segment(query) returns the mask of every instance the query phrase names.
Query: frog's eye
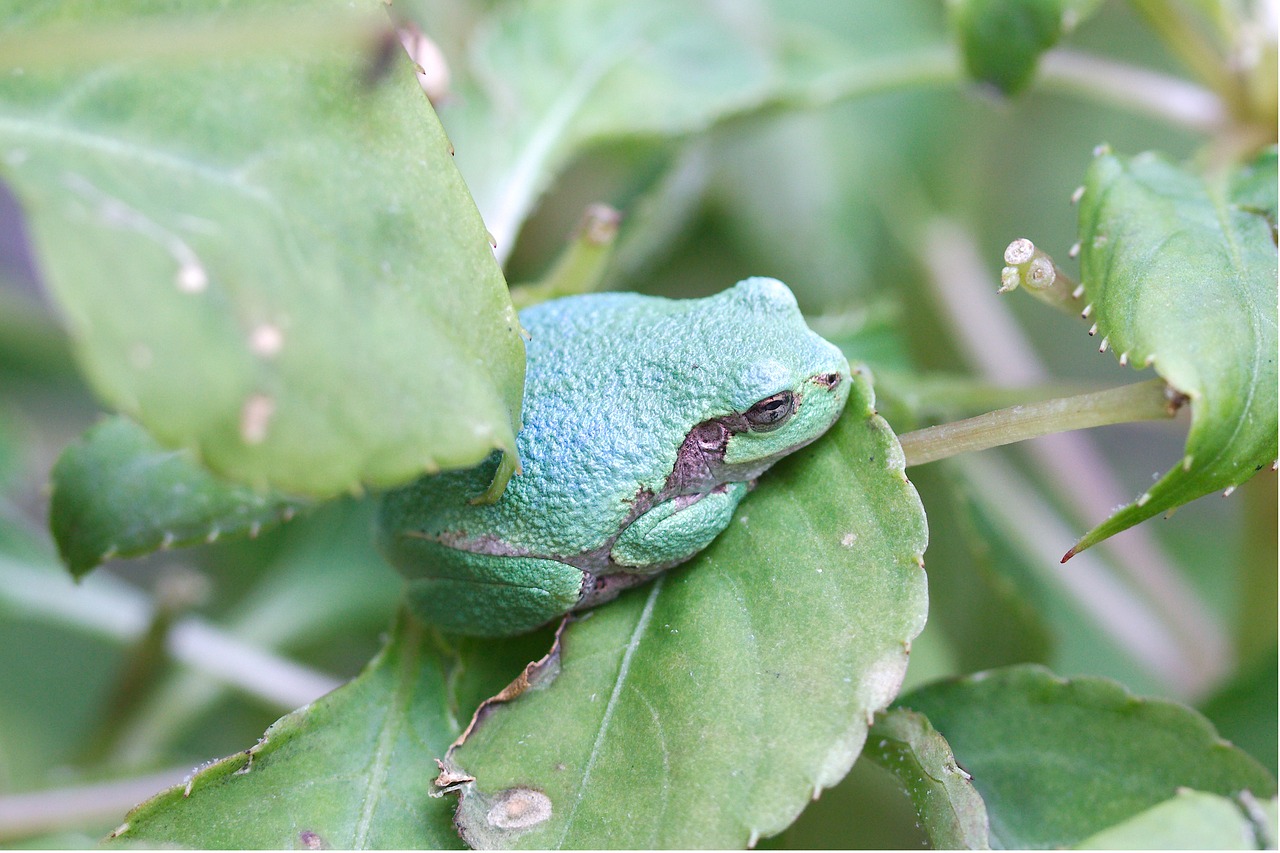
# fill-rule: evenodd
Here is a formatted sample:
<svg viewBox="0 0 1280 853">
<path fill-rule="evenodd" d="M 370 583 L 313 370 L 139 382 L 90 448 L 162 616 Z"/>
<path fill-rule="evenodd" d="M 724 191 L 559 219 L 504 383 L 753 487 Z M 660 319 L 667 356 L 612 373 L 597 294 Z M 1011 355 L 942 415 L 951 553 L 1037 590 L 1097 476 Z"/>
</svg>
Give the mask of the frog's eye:
<svg viewBox="0 0 1280 853">
<path fill-rule="evenodd" d="M 752 431 L 762 432 L 774 429 L 781 425 L 793 412 L 795 408 L 795 397 L 792 391 L 784 391 L 759 401 L 744 413 L 744 417 Z"/>
</svg>

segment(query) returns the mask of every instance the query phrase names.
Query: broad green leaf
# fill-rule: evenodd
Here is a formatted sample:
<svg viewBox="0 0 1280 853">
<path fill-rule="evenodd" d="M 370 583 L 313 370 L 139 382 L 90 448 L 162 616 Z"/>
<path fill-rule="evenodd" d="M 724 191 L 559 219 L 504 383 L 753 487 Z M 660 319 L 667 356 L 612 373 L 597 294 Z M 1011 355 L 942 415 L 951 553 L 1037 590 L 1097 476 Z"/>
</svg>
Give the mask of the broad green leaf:
<svg viewBox="0 0 1280 853">
<path fill-rule="evenodd" d="M 303 504 L 274 493 L 259 493 L 250 488 L 220 481 L 197 463 L 189 451 L 163 449 L 146 431 L 128 418 L 115 416 L 90 429 L 78 443 L 66 448 L 53 469 L 50 526 L 65 564 L 77 578 L 109 558 L 137 556 L 165 548 L 187 546 L 241 534 L 256 535 L 259 530 L 290 518 Z"/>
<path fill-rule="evenodd" d="M 1041 667 L 1021 665 L 930 685 L 901 698 L 896 705 L 922 713 L 950 745 L 959 766 L 972 775 L 972 783 L 986 804 L 992 847 L 1035 848 L 1071 846 L 1108 827 L 1116 825 L 1169 798 L 1184 787 L 1231 797 L 1246 789 L 1259 798 L 1275 795 L 1275 779 L 1256 761 L 1218 737 L 1206 719 L 1188 707 L 1164 700 L 1139 699 L 1114 682 L 1096 678 L 1060 679 Z"/>
<path fill-rule="evenodd" d="M 927 538 L 922 508 L 905 475 L 898 442 L 875 412 L 866 372 L 856 372 L 851 399 L 833 434 L 778 464 L 744 502 L 730 529 L 692 563 L 570 622 L 532 687 L 512 700 L 489 705 L 463 744 L 451 750 L 446 767 L 462 778 L 458 821 L 470 843 L 482 847 L 739 847 L 784 829 L 814 795 L 841 780 L 862 748 L 871 715 L 891 701 L 903 679 L 909 645 L 925 623 L 926 591 L 920 560 Z"/>
<path fill-rule="evenodd" d="M 457 735 L 476 692 L 490 690 L 509 678 L 528 642 L 452 645 L 412 619 L 402 616 L 385 648 L 354 681 L 273 723 L 256 745 L 198 770 L 187 783 L 164 792 L 133 810 L 111 837 L 117 844 L 264 849 L 322 847 L 343 849 L 458 848 L 463 846 L 451 822 L 451 803 L 428 795 L 438 758 Z"/>
<path fill-rule="evenodd" d="M 1014 94 L 1022 90 L 1031 82 L 1041 54 L 1056 44 L 1059 39 L 1099 5 L 1098 0 L 953 0 L 949 3 L 953 23 L 958 35 L 966 67 L 970 76 L 977 80 L 991 85 L 1004 94 Z"/>
<path fill-rule="evenodd" d="M 0 79 L 0 172 L 22 201 L 44 278 L 66 318 L 81 366 L 104 401 L 135 418 L 165 446 L 191 448 L 214 472 L 250 485 L 324 497 L 361 487 L 405 483 L 423 470 L 474 465 L 496 447 L 511 450 L 521 395 L 522 351 L 519 329 L 482 223 L 449 154 L 449 145 L 405 58 L 395 48 L 383 4 L 369 0 L 341 13 L 331 4 L 283 0 L 270 4 L 204 1 L 184 4 L 185 17 L 157 15 L 153 3 L 7 3 L 1 9 L 9 63 L 20 48 L 25 61 Z M 387 62 L 376 74 L 375 59 L 384 40 Z"/>
<path fill-rule="evenodd" d="M 817 32 L 773 19 L 767 6 L 755 3 L 718 4 L 704 0 L 653 0 L 643 3 L 618 3 L 611 0 L 537 0 L 500 6 L 468 33 L 441 35 L 454 91 L 440 100 L 441 117 L 457 150 L 457 160 L 496 243 L 499 259 L 508 257 L 522 224 L 544 190 L 577 153 L 592 145 L 623 138 L 668 138 L 703 131 L 722 119 L 782 101 L 830 100 L 922 81 L 930 76 L 954 79 L 954 60 L 939 49 L 924 63 L 917 54 L 890 56 L 892 68 L 870 62 L 861 69 L 854 64 L 887 49 L 883 43 L 858 52 Z M 437 4 L 426 2 L 417 16 L 428 35 L 448 27 Z"/>
<path fill-rule="evenodd" d="M 1139 522 L 1211 492 L 1232 489 L 1277 459 L 1277 248 L 1275 240 L 1276 154 L 1273 148 L 1243 172 L 1222 179 L 1200 175 L 1149 153 L 1126 159 L 1105 152 L 1096 157 L 1086 175 L 1080 211 L 1082 281 L 1097 324 L 1096 333 L 1124 363 L 1152 366 L 1172 387 L 1189 398 L 1193 417 L 1183 459 L 1149 490 L 1084 536 L 1068 553 L 1067 557 Z"/>
<path fill-rule="evenodd" d="M 1247 850 L 1266 849 L 1268 845 L 1259 836 L 1255 824 L 1246 817 L 1239 804 L 1226 797 L 1182 788 L 1171 798 L 1119 824 L 1093 835 L 1076 845 L 1077 849 L 1136 850 Z"/>
<path fill-rule="evenodd" d="M 865 755 L 895 774 L 910 795 L 930 843 L 934 849 L 988 849 L 988 819 L 982 799 L 971 782 L 971 777 L 957 766 L 949 745 L 933 728 L 923 714 L 897 707 L 878 716 L 869 733 Z"/>
</svg>

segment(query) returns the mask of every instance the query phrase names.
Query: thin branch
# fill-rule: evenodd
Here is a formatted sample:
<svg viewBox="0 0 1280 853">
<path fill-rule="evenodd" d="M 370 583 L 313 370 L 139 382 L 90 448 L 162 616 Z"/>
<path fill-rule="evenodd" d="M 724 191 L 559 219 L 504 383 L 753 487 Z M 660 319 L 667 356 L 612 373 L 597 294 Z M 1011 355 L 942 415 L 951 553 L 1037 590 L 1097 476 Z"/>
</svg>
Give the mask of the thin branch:
<svg viewBox="0 0 1280 853">
<path fill-rule="evenodd" d="M 970 493 L 1015 545 L 1028 556 L 1027 567 L 1042 583 L 1059 589 L 1130 657 L 1159 678 L 1184 690 L 1195 686 L 1194 673 L 1188 670 L 1178 625 L 1143 599 L 1141 593 L 1119 579 L 1100 554 L 1087 550 L 1075 559 L 1088 558 L 1083 564 L 1072 563 L 1069 570 L 1060 570 L 1058 562 L 1061 541 L 1070 541 L 1077 534 L 1062 521 L 1060 512 L 1041 496 L 1011 464 L 995 455 L 961 457 L 955 462 L 974 486 Z"/>
<path fill-rule="evenodd" d="M 0 795 L 0 842 L 23 839 L 45 833 L 83 827 L 95 831 L 101 825 L 115 821 L 136 805 L 162 790 L 182 782 L 191 772 L 191 767 L 169 769 L 143 776 L 19 794 Z"/>
<path fill-rule="evenodd" d="M 1040 81 L 1047 88 L 1057 88 L 1123 108 L 1136 111 L 1201 133 L 1211 133 L 1223 127 L 1228 119 L 1227 107 L 1214 92 L 1183 79 L 1142 68 L 1066 49 L 1055 49 L 1042 56 L 1039 72 Z"/>
<path fill-rule="evenodd" d="M 1019 405 L 970 418 L 913 431 L 899 437 L 908 467 L 923 464 L 963 453 L 988 449 L 1046 435 L 1113 424 L 1172 417 L 1185 399 L 1178 395 L 1170 396 L 1166 383 L 1158 378 L 1144 382 L 1075 396 Z"/>
<path fill-rule="evenodd" d="M 105 574 L 96 573 L 77 585 L 56 566 L 43 569 L 0 555 L 0 601 L 21 612 L 124 643 L 133 643 L 145 634 L 153 618 L 153 604 L 145 594 Z M 173 659 L 275 705 L 290 710 L 310 702 L 340 685 L 342 680 L 281 657 L 272 652 L 241 640 L 198 617 L 188 617 L 175 621 L 165 646 Z"/>
<path fill-rule="evenodd" d="M 1174 55 L 1178 56 L 1186 68 L 1219 92 L 1228 93 L 1232 87 L 1232 79 L 1223 56 L 1210 39 L 1197 28 L 1179 5 L 1163 0 L 1130 0 L 1131 5 L 1136 8 L 1147 24 L 1161 39 Z"/>
</svg>

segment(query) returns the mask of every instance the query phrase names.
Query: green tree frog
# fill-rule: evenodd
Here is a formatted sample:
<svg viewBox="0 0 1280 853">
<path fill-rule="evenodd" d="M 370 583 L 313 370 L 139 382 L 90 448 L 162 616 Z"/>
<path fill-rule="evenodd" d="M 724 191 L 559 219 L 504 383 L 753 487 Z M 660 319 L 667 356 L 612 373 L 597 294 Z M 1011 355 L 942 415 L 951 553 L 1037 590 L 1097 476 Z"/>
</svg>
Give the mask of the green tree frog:
<svg viewBox="0 0 1280 853">
<path fill-rule="evenodd" d="M 626 293 L 572 296 L 531 306 L 519 315 L 528 335 L 523 425 L 516 442 L 522 466 L 495 504 L 474 503 L 491 481 L 500 461 L 497 452 L 478 468 L 426 476 L 383 497 L 378 523 L 380 548 L 407 579 L 410 604 L 421 617 L 449 631 L 488 636 L 520 634 L 567 612 L 593 606 L 699 553 L 727 526 L 739 502 L 771 463 L 820 437 L 839 416 L 850 390 L 849 364 L 838 348 L 807 328 L 791 291 L 777 279 L 751 278 L 709 298 L 676 300 Z"/>
</svg>

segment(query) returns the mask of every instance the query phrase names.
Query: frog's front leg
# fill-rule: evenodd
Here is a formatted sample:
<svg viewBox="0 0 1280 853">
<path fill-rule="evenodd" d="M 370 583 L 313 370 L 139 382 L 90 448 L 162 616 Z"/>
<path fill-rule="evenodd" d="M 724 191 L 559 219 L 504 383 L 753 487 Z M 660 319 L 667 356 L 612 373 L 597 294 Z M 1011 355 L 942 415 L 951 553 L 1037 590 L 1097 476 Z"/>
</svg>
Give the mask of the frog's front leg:
<svg viewBox="0 0 1280 853">
<path fill-rule="evenodd" d="M 740 482 L 725 483 L 698 499 L 676 498 L 660 503 L 632 521 L 619 535 L 610 552 L 611 561 L 619 565 L 637 569 L 652 568 L 656 571 L 683 561 L 704 548 L 728 525 L 738 504 L 749 490 L 748 484 Z"/>
</svg>

